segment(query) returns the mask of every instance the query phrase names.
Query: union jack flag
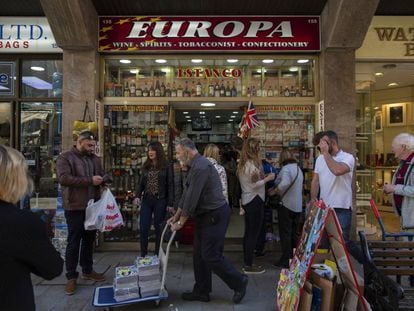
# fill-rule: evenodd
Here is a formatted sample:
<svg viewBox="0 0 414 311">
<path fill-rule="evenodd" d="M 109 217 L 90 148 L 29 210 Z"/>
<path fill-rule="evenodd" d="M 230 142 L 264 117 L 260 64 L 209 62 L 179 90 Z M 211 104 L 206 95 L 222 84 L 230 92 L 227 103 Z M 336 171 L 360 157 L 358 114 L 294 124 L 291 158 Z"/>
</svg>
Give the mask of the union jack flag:
<svg viewBox="0 0 414 311">
<path fill-rule="evenodd" d="M 251 99 L 250 100 L 248 106 L 248 108 L 246 114 L 245 123 L 249 130 L 250 129 L 260 126 L 260 124 L 257 117 L 256 111 Z"/>
</svg>

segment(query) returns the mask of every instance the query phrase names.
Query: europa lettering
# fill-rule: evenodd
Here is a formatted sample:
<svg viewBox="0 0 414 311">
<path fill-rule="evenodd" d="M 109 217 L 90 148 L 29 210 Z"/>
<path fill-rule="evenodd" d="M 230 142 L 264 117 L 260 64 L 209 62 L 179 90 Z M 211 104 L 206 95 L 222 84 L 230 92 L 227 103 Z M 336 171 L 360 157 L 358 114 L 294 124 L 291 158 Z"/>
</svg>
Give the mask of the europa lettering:
<svg viewBox="0 0 414 311">
<path fill-rule="evenodd" d="M 215 25 L 209 21 L 198 20 L 200 21 L 134 21 L 127 38 L 145 38 L 148 36 L 155 38 L 209 38 L 213 36 L 220 38 L 229 38 L 236 37 L 241 35 L 245 38 L 257 38 L 259 33 L 265 37 L 272 38 L 276 36 L 282 38 L 293 38 L 291 25 L 290 21 L 283 21 L 275 25 L 272 21 L 250 21 L 247 26 L 243 23 L 239 21 L 227 21 L 221 22 Z"/>
</svg>

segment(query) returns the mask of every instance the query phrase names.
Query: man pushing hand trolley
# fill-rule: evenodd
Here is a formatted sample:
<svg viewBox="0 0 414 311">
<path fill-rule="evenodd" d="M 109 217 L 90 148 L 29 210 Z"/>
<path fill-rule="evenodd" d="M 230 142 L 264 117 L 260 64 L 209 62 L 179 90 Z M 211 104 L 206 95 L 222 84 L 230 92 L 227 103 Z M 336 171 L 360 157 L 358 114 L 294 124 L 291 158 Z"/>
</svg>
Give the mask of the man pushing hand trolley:
<svg viewBox="0 0 414 311">
<path fill-rule="evenodd" d="M 146 296 L 144 296 L 141 287 L 139 298 L 133 298 L 120 301 L 115 299 L 115 293 L 114 286 L 103 286 L 95 288 L 92 305 L 95 307 L 106 308 L 110 310 L 114 307 L 124 306 L 144 301 L 155 301 L 156 306 L 158 306 L 162 300 L 166 300 L 168 297 L 168 292 L 165 286 L 165 282 L 167 270 L 170 247 L 175 237 L 176 231 L 172 231 L 171 235 L 164 251 L 163 247 L 164 235 L 165 235 L 170 224 L 168 222 L 162 232 L 160 245 L 158 258 L 161 266 L 162 272 L 160 287 L 156 289 L 157 294 Z M 146 257 L 142 259 L 146 260 Z"/>
</svg>

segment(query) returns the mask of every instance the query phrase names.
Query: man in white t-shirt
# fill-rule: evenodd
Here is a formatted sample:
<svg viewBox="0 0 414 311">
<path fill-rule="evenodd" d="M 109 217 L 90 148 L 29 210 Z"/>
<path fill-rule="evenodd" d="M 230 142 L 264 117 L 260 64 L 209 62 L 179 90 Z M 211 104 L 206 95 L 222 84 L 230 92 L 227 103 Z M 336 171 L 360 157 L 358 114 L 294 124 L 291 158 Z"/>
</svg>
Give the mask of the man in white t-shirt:
<svg viewBox="0 0 414 311">
<path fill-rule="evenodd" d="M 352 179 L 355 162 L 354 156 L 341 150 L 338 144 L 338 138 L 336 133 L 332 131 L 324 131 L 318 145 L 321 154 L 317 157 L 311 186 L 311 203 L 318 198 L 319 192 L 319 198 L 323 200 L 327 206 L 335 209 L 343 234 L 344 239 L 348 250 L 351 255 L 361 263 L 364 261 L 360 248 L 350 238 L 350 233 L 352 217 L 352 200 L 353 196 L 352 189 Z"/>
</svg>

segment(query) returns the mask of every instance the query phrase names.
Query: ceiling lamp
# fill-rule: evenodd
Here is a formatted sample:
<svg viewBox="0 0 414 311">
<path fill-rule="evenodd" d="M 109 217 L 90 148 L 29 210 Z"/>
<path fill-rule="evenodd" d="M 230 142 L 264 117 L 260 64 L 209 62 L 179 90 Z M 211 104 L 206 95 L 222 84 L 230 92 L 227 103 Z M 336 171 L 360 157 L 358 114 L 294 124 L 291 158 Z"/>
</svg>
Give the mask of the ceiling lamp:
<svg viewBox="0 0 414 311">
<path fill-rule="evenodd" d="M 167 62 L 167 60 L 163 59 L 155 59 L 155 62 L 161 64 L 163 64 Z"/>
<path fill-rule="evenodd" d="M 126 59 L 122 59 L 118 62 L 125 64 L 130 64 L 131 62 L 131 60 Z"/>
<path fill-rule="evenodd" d="M 302 64 L 307 63 L 310 61 L 307 59 L 300 59 L 296 61 L 298 62 L 296 63 Z"/>
<path fill-rule="evenodd" d="M 384 73 L 382 72 L 377 72 L 376 71 L 375 76 L 379 77 L 383 77 L 384 75 Z"/>
<path fill-rule="evenodd" d="M 272 59 L 263 59 L 262 62 L 268 64 L 272 63 L 275 61 Z"/>
<path fill-rule="evenodd" d="M 294 67 L 290 67 L 289 70 L 291 72 L 297 72 L 298 71 L 298 67 L 292 66 Z"/>
<path fill-rule="evenodd" d="M 230 63 L 237 63 L 238 61 L 238 59 L 227 59 L 227 62 Z"/>
<path fill-rule="evenodd" d="M 136 74 L 140 71 L 138 69 L 134 69 L 129 71 L 131 72 L 129 73 Z"/>
<path fill-rule="evenodd" d="M 200 59 L 192 59 L 191 62 L 194 63 L 200 63 L 204 60 Z"/>
<path fill-rule="evenodd" d="M 388 87 L 393 87 L 398 86 L 398 83 L 394 82 L 390 83 L 389 82 Z"/>
<path fill-rule="evenodd" d="M 207 102 L 205 103 L 201 103 L 200 105 L 204 107 L 213 107 L 217 105 L 215 103 L 211 103 Z"/>
<path fill-rule="evenodd" d="M 40 72 L 45 71 L 45 68 L 43 67 L 37 66 L 33 66 L 29 68 L 34 71 L 38 71 Z"/>
</svg>

